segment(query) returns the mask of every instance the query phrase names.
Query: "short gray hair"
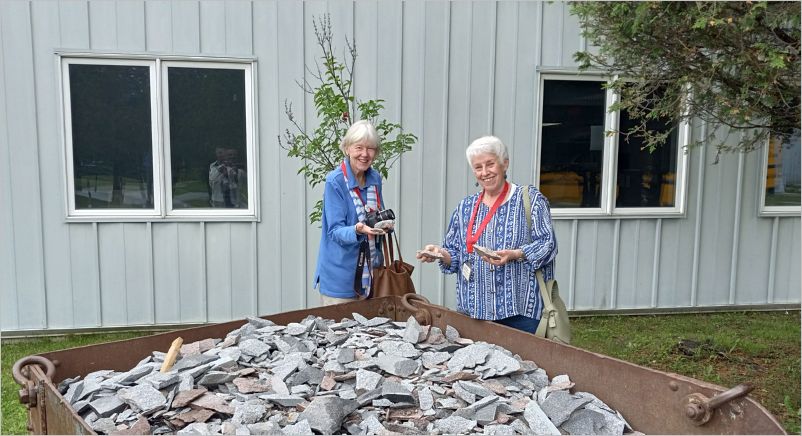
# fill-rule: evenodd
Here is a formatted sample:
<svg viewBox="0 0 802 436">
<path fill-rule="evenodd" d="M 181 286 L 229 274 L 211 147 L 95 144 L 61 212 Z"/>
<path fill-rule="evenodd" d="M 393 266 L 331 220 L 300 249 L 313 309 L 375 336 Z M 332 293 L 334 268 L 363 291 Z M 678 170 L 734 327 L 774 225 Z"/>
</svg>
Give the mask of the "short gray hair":
<svg viewBox="0 0 802 436">
<path fill-rule="evenodd" d="M 473 141 L 466 150 L 466 155 L 469 165 L 472 165 L 472 159 L 481 154 L 493 154 L 503 163 L 509 159 L 509 155 L 506 147 L 498 137 L 492 136 L 484 136 Z"/>
<path fill-rule="evenodd" d="M 366 141 L 376 147 L 378 152 L 380 148 L 380 139 L 374 126 L 368 120 L 359 120 L 351 125 L 342 139 L 340 146 L 341 151 L 345 154 L 347 154 L 347 150 L 351 145 Z"/>
</svg>

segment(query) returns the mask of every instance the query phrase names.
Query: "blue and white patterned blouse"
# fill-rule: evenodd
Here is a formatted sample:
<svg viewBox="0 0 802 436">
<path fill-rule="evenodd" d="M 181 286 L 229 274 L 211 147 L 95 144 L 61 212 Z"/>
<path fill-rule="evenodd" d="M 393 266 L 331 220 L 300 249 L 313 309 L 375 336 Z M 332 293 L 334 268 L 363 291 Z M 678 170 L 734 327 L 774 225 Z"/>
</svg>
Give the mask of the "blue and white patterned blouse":
<svg viewBox="0 0 802 436">
<path fill-rule="evenodd" d="M 493 250 L 512 249 L 523 249 L 525 260 L 511 262 L 499 267 L 494 266 L 482 260 L 476 252 L 468 254 L 466 243 L 466 230 L 479 193 L 469 196 L 461 201 L 452 215 L 442 246 L 449 252 L 452 260 L 450 265 L 446 266 L 441 261 L 440 266 L 443 273 L 457 273 L 457 310 L 476 319 L 496 320 L 519 315 L 540 319 L 543 304 L 535 274 L 537 269 L 542 268 L 546 282 L 554 277 L 553 266 L 557 251 L 557 244 L 552 225 L 548 199 L 533 186 L 529 187 L 532 210 L 532 222 L 531 235 L 528 231 L 523 202 L 523 187 L 513 185 L 509 199 L 501 205 L 479 238 L 477 244 Z M 491 208 L 480 204 L 472 232 L 476 230 Z M 472 269 L 470 280 L 466 281 L 461 272 L 462 266 L 466 261 L 470 262 Z"/>
</svg>

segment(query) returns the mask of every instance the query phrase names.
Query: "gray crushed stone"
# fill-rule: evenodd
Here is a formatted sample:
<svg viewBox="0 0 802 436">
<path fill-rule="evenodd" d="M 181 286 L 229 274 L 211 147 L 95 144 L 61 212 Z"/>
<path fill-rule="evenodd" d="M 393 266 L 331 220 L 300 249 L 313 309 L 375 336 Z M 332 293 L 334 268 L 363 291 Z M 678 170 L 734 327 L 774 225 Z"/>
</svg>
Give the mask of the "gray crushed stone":
<svg viewBox="0 0 802 436">
<path fill-rule="evenodd" d="M 394 322 L 386 317 L 367 318 L 355 313 L 352 318 L 336 321 L 311 317 L 283 326 L 253 316 L 222 339 L 207 339 L 183 345 L 177 362 L 165 374 L 159 371 L 166 353 L 157 350 L 126 371 L 103 370 L 65 380 L 58 386 L 65 399 L 97 433 L 204 434 L 441 434 L 607 434 L 620 435 L 634 432 L 622 417 L 593 394 L 573 391 L 574 385 L 567 374 L 558 374 L 552 379 L 534 362 L 526 361 L 499 346 L 463 338 L 452 325 L 445 328 L 422 326 L 412 316 L 405 322 Z"/>
</svg>

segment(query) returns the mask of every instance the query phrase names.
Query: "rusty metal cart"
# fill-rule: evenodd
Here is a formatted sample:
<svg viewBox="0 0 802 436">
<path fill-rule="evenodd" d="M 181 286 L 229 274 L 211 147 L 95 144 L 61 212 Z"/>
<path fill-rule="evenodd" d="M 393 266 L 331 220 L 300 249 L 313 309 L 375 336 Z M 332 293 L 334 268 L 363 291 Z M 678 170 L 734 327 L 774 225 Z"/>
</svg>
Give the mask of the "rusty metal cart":
<svg viewBox="0 0 802 436">
<path fill-rule="evenodd" d="M 747 395 L 751 387 L 742 385 L 729 389 L 683 376 L 650 369 L 606 356 L 550 341 L 494 323 L 478 321 L 443 307 L 430 304 L 425 298 L 412 294 L 403 297 L 389 297 L 325 307 L 281 313 L 263 317 L 279 324 L 297 322 L 309 315 L 338 320 L 357 312 L 367 317 L 383 316 L 398 321 L 406 321 L 411 314 L 422 324 L 433 325 L 444 329 L 447 324 L 457 328 L 462 336 L 500 345 L 528 360 L 534 361 L 551 375 L 568 374 L 578 390 L 596 393 L 606 403 L 623 414 L 634 429 L 647 434 L 785 434 L 781 425 L 766 409 Z M 14 365 L 14 378 L 21 384 L 20 399 L 29 409 L 29 432 L 36 434 L 94 434 L 91 428 L 75 412 L 60 394 L 55 385 L 63 379 L 87 374 L 100 369 L 127 370 L 155 350 L 166 350 L 177 335 L 188 342 L 211 338 L 221 338 L 245 322 L 241 320 L 160 334 L 134 339 L 82 347 L 25 357 Z"/>
</svg>

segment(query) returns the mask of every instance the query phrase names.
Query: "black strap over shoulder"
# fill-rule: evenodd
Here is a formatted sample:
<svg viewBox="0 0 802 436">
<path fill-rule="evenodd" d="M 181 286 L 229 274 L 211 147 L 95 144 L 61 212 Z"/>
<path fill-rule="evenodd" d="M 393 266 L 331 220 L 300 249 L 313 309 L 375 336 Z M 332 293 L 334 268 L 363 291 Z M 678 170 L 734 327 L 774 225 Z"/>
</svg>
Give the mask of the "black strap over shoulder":
<svg viewBox="0 0 802 436">
<path fill-rule="evenodd" d="M 364 239 L 360 243 L 359 252 L 356 267 L 353 286 L 353 290 L 358 296 L 362 296 L 362 276 L 365 264 L 370 257 L 370 252 L 368 240 Z"/>
</svg>

